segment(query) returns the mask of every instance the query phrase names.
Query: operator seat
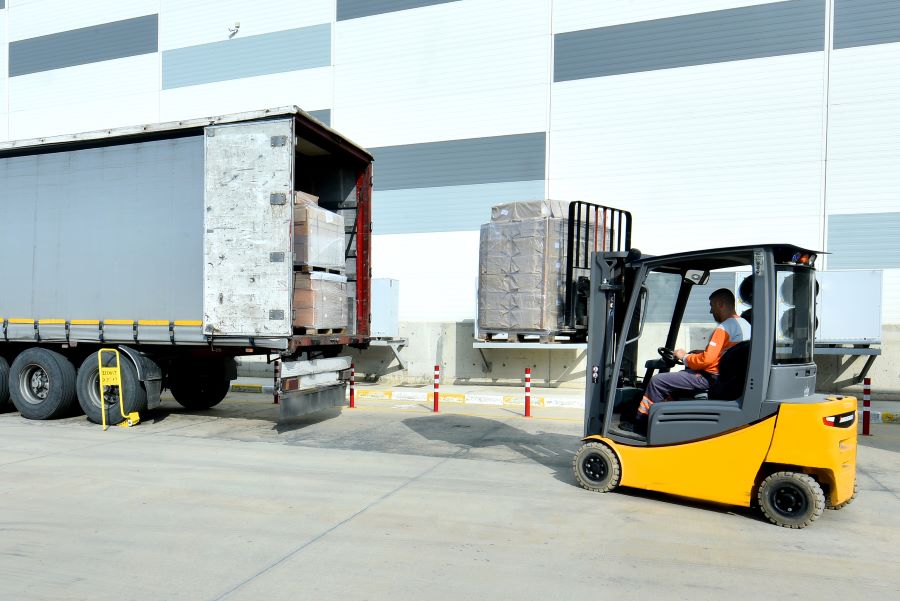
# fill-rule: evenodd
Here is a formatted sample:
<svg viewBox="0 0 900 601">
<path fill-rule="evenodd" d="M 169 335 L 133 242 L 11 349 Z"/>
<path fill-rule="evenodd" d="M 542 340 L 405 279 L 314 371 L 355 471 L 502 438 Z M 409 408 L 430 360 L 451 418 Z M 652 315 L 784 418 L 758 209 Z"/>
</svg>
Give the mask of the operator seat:
<svg viewBox="0 0 900 601">
<path fill-rule="evenodd" d="M 724 352 L 719 362 L 719 376 L 709 389 L 708 395 L 709 399 L 716 400 L 730 401 L 739 399 L 744 391 L 750 356 L 750 340 L 738 343 Z"/>
</svg>

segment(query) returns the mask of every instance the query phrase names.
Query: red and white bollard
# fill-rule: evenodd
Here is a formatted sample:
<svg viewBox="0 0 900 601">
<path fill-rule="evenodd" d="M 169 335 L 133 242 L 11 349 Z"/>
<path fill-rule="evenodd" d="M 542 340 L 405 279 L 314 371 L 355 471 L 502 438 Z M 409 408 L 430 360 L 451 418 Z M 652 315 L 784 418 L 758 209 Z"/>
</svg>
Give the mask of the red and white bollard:
<svg viewBox="0 0 900 601">
<path fill-rule="evenodd" d="M 863 414 L 862 435 L 866 436 L 870 435 L 870 397 L 871 391 L 870 387 L 871 383 L 871 379 L 867 377 L 864 378 L 863 401 Z"/>
<path fill-rule="evenodd" d="M 281 360 L 277 358 L 274 362 L 274 367 L 273 372 L 274 376 L 273 381 L 273 404 L 280 404 L 281 386 Z"/>
<path fill-rule="evenodd" d="M 350 367 L 349 390 L 349 408 L 355 408 L 355 366 L 352 362 Z"/>
<path fill-rule="evenodd" d="M 440 372 L 440 365 L 435 365 L 434 370 L 434 381 L 433 404 L 433 412 L 439 412 L 439 394 Z"/>
<path fill-rule="evenodd" d="M 531 417 L 531 368 L 525 368 L 525 410 L 524 417 Z"/>
</svg>

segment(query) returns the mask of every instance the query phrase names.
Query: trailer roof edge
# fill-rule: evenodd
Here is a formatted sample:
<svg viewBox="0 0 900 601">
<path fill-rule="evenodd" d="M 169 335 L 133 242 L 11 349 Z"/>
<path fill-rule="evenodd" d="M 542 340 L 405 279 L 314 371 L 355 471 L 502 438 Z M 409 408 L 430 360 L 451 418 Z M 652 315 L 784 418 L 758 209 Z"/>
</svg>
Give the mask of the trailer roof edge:
<svg viewBox="0 0 900 601">
<path fill-rule="evenodd" d="M 151 124 L 128 126 L 70 134 L 0 142 L 0 154 L 11 151 L 25 150 L 33 148 L 88 142 L 99 142 L 116 138 L 137 137 L 147 134 L 159 134 L 167 132 L 202 128 L 207 126 L 292 116 L 299 117 L 334 136 L 344 143 L 352 147 L 371 160 L 371 154 L 361 146 L 317 119 L 297 106 L 293 105 L 259 110 Z"/>
</svg>

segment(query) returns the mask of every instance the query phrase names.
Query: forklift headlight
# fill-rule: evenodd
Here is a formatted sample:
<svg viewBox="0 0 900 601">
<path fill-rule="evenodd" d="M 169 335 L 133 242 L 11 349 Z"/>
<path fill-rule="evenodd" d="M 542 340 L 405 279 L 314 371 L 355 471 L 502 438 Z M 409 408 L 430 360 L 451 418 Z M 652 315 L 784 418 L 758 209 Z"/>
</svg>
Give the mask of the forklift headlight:
<svg viewBox="0 0 900 601">
<path fill-rule="evenodd" d="M 850 412 L 833 416 L 823 417 L 823 423 L 827 426 L 841 428 L 849 428 L 855 423 L 856 417 L 856 412 Z"/>
</svg>

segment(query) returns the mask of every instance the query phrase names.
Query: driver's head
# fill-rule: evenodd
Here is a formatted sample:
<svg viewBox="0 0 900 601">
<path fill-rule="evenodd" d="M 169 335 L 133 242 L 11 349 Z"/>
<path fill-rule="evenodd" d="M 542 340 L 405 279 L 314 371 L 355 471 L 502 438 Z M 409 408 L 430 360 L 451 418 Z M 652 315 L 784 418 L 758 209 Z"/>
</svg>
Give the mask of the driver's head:
<svg viewBox="0 0 900 601">
<path fill-rule="evenodd" d="M 728 289 L 722 288 L 712 293 L 709 298 L 710 306 L 710 311 L 717 323 L 721 323 L 735 314 L 735 297 L 732 291 Z"/>
</svg>

